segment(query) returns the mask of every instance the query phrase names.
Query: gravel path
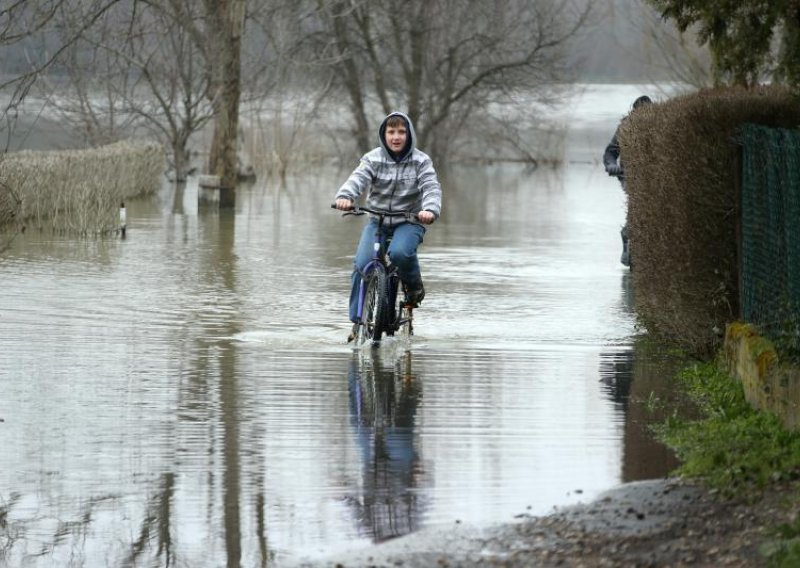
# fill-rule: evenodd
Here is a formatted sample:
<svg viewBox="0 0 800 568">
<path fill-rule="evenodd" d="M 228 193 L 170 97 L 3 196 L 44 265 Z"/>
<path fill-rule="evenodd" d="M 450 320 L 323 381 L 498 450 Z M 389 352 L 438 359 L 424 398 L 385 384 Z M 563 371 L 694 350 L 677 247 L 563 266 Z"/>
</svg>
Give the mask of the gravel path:
<svg viewBox="0 0 800 568">
<path fill-rule="evenodd" d="M 480 529 L 458 525 L 451 528 L 422 531 L 366 549 L 343 553 L 323 560 L 299 562 L 293 566 L 314 567 L 357 567 L 380 566 L 428 567 L 541 566 L 600 567 L 765 566 L 766 562 L 759 552 L 759 546 L 769 538 L 768 529 L 796 518 L 800 511 L 797 487 L 778 487 L 766 492 L 757 502 L 749 504 L 724 501 L 698 486 L 672 479 L 627 483 L 602 495 L 594 502 L 561 509 L 548 516 L 527 518 L 515 523 Z"/>
</svg>

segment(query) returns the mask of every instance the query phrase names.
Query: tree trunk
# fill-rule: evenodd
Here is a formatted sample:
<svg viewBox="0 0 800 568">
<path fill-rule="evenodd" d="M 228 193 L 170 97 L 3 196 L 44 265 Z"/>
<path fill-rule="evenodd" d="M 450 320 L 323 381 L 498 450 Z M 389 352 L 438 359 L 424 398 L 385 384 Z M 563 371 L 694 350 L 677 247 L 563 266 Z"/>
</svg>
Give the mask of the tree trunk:
<svg viewBox="0 0 800 568">
<path fill-rule="evenodd" d="M 187 150 L 186 140 L 175 140 L 173 143 L 173 150 L 174 168 L 175 172 L 174 177 L 174 181 L 179 182 L 185 182 L 187 178 L 190 164 L 189 161 L 189 154 Z"/>
<path fill-rule="evenodd" d="M 360 79 L 361 74 L 353 57 L 352 50 L 348 37 L 349 32 L 344 15 L 350 11 L 349 5 L 343 2 L 333 2 L 331 17 L 336 45 L 340 60 L 335 64 L 341 71 L 341 75 L 350 99 L 351 109 L 355 123 L 354 135 L 360 152 L 365 154 L 370 148 L 369 123 L 367 119 L 364 104 L 364 89 Z"/>
<path fill-rule="evenodd" d="M 233 207 L 235 203 L 235 190 L 238 178 L 238 121 L 241 90 L 241 38 L 243 30 L 245 5 L 244 0 L 206 0 L 209 38 L 216 50 L 213 55 L 212 74 L 214 78 L 212 103 L 214 118 L 214 128 L 208 164 L 210 174 L 218 176 L 221 184 L 220 207 Z"/>
</svg>

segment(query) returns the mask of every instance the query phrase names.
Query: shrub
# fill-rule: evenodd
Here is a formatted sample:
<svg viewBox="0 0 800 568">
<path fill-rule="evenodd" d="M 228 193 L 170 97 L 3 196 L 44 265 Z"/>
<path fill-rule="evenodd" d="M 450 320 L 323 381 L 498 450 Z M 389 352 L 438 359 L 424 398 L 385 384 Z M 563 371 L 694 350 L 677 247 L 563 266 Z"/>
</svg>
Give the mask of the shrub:
<svg viewBox="0 0 800 568">
<path fill-rule="evenodd" d="M 699 355 L 709 355 L 717 349 L 725 324 L 737 317 L 739 311 L 738 292 L 736 164 L 737 147 L 735 141 L 737 128 L 745 122 L 775 127 L 796 127 L 800 122 L 800 106 L 789 90 L 776 86 L 763 86 L 754 89 L 730 88 L 707 90 L 640 108 L 621 124 L 619 139 L 626 170 L 626 190 L 628 194 L 628 225 L 635 268 L 633 272 L 634 295 L 637 314 L 649 332 L 675 342 Z"/>
<path fill-rule="evenodd" d="M 754 410 L 746 400 L 741 383 L 731 377 L 712 362 L 693 365 L 684 369 L 677 377 L 688 398 L 697 406 L 700 417 L 688 419 L 676 414 L 655 428 L 658 438 L 674 450 L 681 461 L 677 474 L 699 479 L 725 496 L 754 497 L 764 488 L 773 483 L 796 480 L 800 474 L 800 431 L 785 429 L 780 419 L 775 414 Z"/>
<path fill-rule="evenodd" d="M 164 168 L 164 155 L 161 145 L 119 142 L 105 146 L 86 150 L 42 152 L 28 151 L 5 154 L 0 161 L 0 226 L 13 221 L 84 234 L 98 233 L 113 230 L 118 226 L 118 213 L 120 204 L 124 199 L 153 192 L 158 189 Z"/>
</svg>

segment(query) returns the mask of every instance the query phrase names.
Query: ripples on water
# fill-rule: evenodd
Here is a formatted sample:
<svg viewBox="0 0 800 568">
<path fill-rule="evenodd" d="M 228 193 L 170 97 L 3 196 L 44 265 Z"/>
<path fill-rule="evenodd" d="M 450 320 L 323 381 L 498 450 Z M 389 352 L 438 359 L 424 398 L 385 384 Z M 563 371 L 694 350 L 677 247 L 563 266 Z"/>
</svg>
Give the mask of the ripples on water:
<svg viewBox="0 0 800 568">
<path fill-rule="evenodd" d="M 160 200 L 130 203 L 128 239 L 86 242 L 28 231 L 0 261 L 4 306 L 0 321 L 0 559 L 11 565 L 48 566 L 280 564 L 302 556 L 367 545 L 425 527 L 464 522 L 479 524 L 508 521 L 523 513 L 536 514 L 592 496 L 623 480 L 664 473 L 668 461 L 631 425 L 630 394 L 636 387 L 628 276 L 617 262 L 623 208 L 619 189 L 593 167 L 571 167 L 559 175 L 502 168 L 471 171 L 449 180 L 445 216 L 427 233 L 421 254 L 428 296 L 417 314 L 417 334 L 408 346 L 392 339 L 376 350 L 354 351 L 344 344 L 350 259 L 360 223 L 341 219 L 327 208 L 335 178 L 301 180 L 278 196 L 261 187 L 241 190 L 235 215 L 198 211 L 193 190 L 175 195 L 168 188 Z"/>
</svg>

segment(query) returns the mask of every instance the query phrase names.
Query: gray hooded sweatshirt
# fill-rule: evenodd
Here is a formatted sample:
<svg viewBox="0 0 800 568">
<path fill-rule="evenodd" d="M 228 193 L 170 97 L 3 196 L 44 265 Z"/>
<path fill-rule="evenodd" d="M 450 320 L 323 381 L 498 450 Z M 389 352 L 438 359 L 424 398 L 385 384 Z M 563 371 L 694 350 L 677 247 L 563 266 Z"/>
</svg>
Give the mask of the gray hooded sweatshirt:
<svg viewBox="0 0 800 568">
<path fill-rule="evenodd" d="M 394 211 L 410 211 L 414 213 L 424 210 L 430 211 L 438 218 L 441 212 L 441 187 L 430 157 L 416 148 L 416 138 L 413 125 L 407 115 L 400 112 L 391 112 L 381 123 L 378 134 L 380 146 L 363 155 L 358 166 L 338 190 L 335 199 L 346 198 L 355 202 L 367 190 L 367 205 L 373 208 Z M 387 120 L 393 116 L 403 117 L 407 125 L 408 140 L 405 151 L 400 155 L 394 155 L 386 145 L 384 137 Z M 386 223 L 397 224 L 403 222 L 403 218 L 387 218 Z"/>
</svg>

